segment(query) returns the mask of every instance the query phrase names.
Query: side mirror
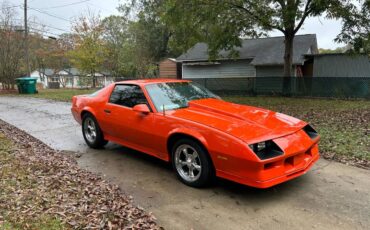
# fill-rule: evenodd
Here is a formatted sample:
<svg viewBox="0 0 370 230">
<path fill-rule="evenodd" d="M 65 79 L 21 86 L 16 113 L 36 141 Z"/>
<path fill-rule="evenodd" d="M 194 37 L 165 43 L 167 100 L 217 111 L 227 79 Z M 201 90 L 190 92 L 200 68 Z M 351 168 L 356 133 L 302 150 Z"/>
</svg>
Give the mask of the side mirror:
<svg viewBox="0 0 370 230">
<path fill-rule="evenodd" d="M 147 105 L 145 104 L 137 104 L 139 105 L 135 105 L 133 108 L 133 111 L 139 112 L 145 114 L 151 113 L 150 112 L 150 111 Z"/>
</svg>

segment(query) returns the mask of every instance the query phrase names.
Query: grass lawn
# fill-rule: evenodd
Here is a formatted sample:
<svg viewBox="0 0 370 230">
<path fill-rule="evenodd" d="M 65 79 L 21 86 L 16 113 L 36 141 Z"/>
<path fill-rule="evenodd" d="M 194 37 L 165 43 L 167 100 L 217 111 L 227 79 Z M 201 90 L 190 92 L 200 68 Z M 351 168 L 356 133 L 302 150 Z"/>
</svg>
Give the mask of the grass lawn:
<svg viewBox="0 0 370 230">
<path fill-rule="evenodd" d="M 290 98 L 276 97 L 249 97 L 231 96 L 229 97 L 222 97 L 226 100 L 242 104 L 246 104 L 269 109 L 287 114 L 296 117 L 312 124 L 321 135 L 320 150 L 327 157 L 339 159 L 344 158 L 356 158 L 356 160 L 370 160 L 370 101 L 360 100 L 345 100 L 323 99 Z"/>
<path fill-rule="evenodd" d="M 72 96 L 76 95 L 89 94 L 94 92 L 98 90 L 99 89 L 42 89 L 44 90 L 39 90 L 39 93 L 35 94 L 29 94 L 31 95 L 25 94 L 10 94 L 24 97 L 29 97 L 42 98 L 60 101 L 69 102 L 71 101 Z"/>
<path fill-rule="evenodd" d="M 345 100 L 323 99 L 292 98 L 276 97 L 264 97 L 260 96 L 256 97 L 240 96 L 224 96 L 223 99 L 236 103 L 245 104 L 261 107 L 284 113 L 301 119 L 310 123 L 315 127 L 322 137 L 320 145 L 321 151 L 327 157 L 338 159 L 342 157 L 366 160 L 370 160 L 370 101 L 362 100 Z M 70 101 L 73 95 L 86 94 L 94 92 L 95 90 L 63 89 L 57 89 L 53 90 L 40 90 L 39 94 L 31 95 L 26 96 L 51 99 L 61 101 Z"/>
</svg>

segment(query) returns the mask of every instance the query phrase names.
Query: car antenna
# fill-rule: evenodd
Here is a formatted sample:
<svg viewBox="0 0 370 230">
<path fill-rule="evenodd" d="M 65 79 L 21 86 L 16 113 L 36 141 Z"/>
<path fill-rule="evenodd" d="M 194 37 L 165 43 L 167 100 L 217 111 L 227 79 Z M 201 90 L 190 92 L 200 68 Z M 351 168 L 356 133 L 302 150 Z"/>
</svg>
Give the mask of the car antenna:
<svg viewBox="0 0 370 230">
<path fill-rule="evenodd" d="M 163 116 L 165 116 L 165 105 L 163 104 L 162 106 Z"/>
</svg>

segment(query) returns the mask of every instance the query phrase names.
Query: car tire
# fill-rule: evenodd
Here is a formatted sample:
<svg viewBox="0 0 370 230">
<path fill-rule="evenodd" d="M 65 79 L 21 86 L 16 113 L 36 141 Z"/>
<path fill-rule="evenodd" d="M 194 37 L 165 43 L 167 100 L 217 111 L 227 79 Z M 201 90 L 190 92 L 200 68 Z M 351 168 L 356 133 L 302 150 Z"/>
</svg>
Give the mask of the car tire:
<svg viewBox="0 0 370 230">
<path fill-rule="evenodd" d="M 83 116 L 82 121 L 82 131 L 84 139 L 87 145 L 92 148 L 97 149 L 103 148 L 103 147 L 109 142 L 105 140 L 102 132 L 97 121 L 93 115 L 89 113 L 88 113 Z"/>
<path fill-rule="evenodd" d="M 192 187 L 204 187 L 208 185 L 213 181 L 215 177 L 214 168 L 211 160 L 205 148 L 195 141 L 191 139 L 186 138 L 178 141 L 173 145 L 171 154 L 172 158 L 172 165 L 175 171 L 178 178 L 185 184 Z"/>
</svg>

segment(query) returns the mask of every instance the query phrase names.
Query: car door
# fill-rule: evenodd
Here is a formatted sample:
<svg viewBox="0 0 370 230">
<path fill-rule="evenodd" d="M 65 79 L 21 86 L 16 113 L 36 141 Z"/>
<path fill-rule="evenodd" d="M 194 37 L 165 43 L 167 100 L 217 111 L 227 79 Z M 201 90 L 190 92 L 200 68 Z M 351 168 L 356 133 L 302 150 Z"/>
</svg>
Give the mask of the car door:
<svg viewBox="0 0 370 230">
<path fill-rule="evenodd" d="M 153 113 L 144 114 L 133 110 L 133 107 L 138 104 L 147 104 L 150 109 L 149 104 L 140 86 L 131 84 L 117 84 L 114 88 L 110 97 L 104 108 L 104 117 L 105 129 L 108 134 L 123 143 L 124 143 L 130 147 L 144 151 L 151 152 L 156 152 L 151 144 L 151 139 L 153 139 L 154 121 Z"/>
</svg>

